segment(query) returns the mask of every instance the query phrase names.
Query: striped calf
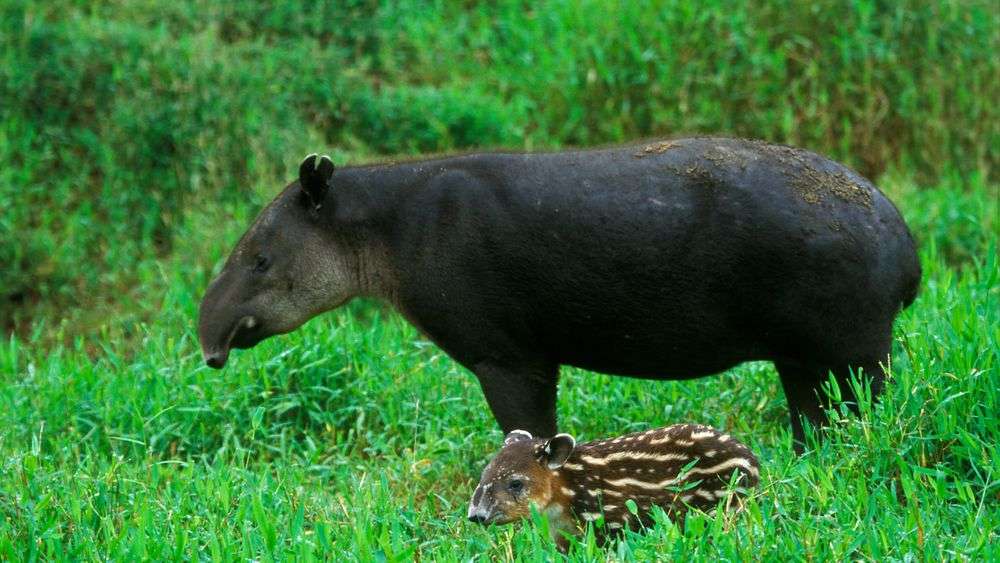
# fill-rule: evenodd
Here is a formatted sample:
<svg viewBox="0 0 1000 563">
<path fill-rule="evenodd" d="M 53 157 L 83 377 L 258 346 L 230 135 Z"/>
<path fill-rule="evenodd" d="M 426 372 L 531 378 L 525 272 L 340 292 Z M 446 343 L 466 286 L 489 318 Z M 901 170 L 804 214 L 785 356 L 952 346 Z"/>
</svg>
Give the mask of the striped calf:
<svg viewBox="0 0 1000 563">
<path fill-rule="evenodd" d="M 516 430 L 507 435 L 502 449 L 486 468 L 472 498 L 468 512 L 469 519 L 480 524 L 505 524 L 528 516 L 532 503 L 555 524 L 553 532 L 560 545 L 564 545 L 559 530 L 580 531 L 583 523 L 604 517 L 605 526 L 596 531 L 600 534 L 614 533 L 625 527 L 636 529 L 651 523 L 650 509 L 659 505 L 674 519 L 679 521 L 690 507 L 708 511 L 722 504 L 727 508 L 738 508 L 740 489 L 750 488 L 758 484 L 759 468 L 757 459 L 747 447 L 728 435 L 702 425 L 682 424 L 578 445 L 569 434 L 559 434 L 550 439 L 533 438 L 528 432 Z M 628 499 L 634 500 L 638 510 L 634 516 L 625 506 Z"/>
</svg>

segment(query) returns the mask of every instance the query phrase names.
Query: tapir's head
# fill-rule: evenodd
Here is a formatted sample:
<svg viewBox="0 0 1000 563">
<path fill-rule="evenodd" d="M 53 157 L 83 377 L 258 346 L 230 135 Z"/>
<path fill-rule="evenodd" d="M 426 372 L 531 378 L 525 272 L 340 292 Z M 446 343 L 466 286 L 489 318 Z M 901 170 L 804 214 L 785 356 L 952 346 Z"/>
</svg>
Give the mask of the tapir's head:
<svg viewBox="0 0 1000 563">
<path fill-rule="evenodd" d="M 271 335 L 290 332 L 315 315 L 340 305 L 357 293 L 356 259 L 335 228 L 331 228 L 322 209 L 329 203 L 334 166 L 330 158 L 311 155 L 301 163 L 298 181 L 291 184 L 262 211 L 235 247 L 217 278 L 211 282 L 200 306 L 199 337 L 206 363 L 215 369 L 225 366 L 231 348 L 249 348 Z"/>
</svg>

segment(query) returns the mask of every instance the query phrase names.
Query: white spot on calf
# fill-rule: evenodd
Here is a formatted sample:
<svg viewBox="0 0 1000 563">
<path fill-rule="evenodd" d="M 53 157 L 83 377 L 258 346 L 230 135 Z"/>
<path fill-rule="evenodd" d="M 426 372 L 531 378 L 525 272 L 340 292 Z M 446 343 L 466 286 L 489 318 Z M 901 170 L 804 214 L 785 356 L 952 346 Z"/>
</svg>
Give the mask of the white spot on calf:
<svg viewBox="0 0 1000 563">
<path fill-rule="evenodd" d="M 700 440 L 711 437 L 716 433 L 712 431 L 698 431 L 700 432 L 695 432 L 691 434 L 690 438 L 694 440 Z"/>
</svg>

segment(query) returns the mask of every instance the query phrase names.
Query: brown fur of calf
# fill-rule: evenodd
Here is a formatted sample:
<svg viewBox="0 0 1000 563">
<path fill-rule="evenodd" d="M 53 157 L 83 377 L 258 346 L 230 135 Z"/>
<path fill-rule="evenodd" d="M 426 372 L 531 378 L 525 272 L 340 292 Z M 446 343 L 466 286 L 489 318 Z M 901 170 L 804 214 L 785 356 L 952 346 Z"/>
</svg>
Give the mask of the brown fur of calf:
<svg viewBox="0 0 1000 563">
<path fill-rule="evenodd" d="M 532 505 L 547 515 L 556 528 L 552 533 L 560 540 L 559 530 L 578 531 L 589 521 L 604 517 L 604 527 L 597 532 L 603 536 L 627 528 L 636 529 L 651 525 L 651 507 L 660 506 L 674 521 L 681 521 L 689 508 L 711 511 L 721 505 L 727 509 L 738 508 L 743 490 L 755 487 L 759 480 L 759 464 L 753 453 L 744 445 L 726 434 L 706 426 L 691 424 L 680 424 L 577 445 L 569 434 L 560 434 L 550 439 L 535 438 L 525 431 L 515 430 L 507 435 L 502 449 L 484 470 L 469 507 L 469 520 L 484 524 L 506 524 L 528 516 Z M 632 514 L 625 504 L 630 499 L 635 502 L 638 514 Z"/>
</svg>

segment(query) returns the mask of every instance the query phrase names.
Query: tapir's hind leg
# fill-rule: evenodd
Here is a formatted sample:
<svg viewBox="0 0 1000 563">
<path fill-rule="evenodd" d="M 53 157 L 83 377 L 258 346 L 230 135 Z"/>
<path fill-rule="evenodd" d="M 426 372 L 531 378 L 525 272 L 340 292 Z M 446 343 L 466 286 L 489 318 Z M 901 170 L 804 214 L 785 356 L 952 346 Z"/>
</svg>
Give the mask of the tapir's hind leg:
<svg viewBox="0 0 1000 563">
<path fill-rule="evenodd" d="M 887 354 L 835 366 L 819 365 L 795 361 L 776 361 L 775 365 L 779 373 L 788 405 L 791 420 L 793 443 L 796 452 L 801 454 L 804 448 L 805 438 L 802 419 L 806 419 L 816 428 L 827 425 L 825 410 L 829 404 L 829 399 L 823 388 L 824 383 L 828 382 L 831 372 L 839 388 L 842 401 L 850 405 L 854 413 L 858 412 L 857 401 L 850 382 L 852 368 L 857 375 L 859 368 L 863 375 L 862 381 L 870 384 L 872 399 L 877 398 L 884 388 L 885 371 L 881 366 L 889 360 Z"/>
</svg>

